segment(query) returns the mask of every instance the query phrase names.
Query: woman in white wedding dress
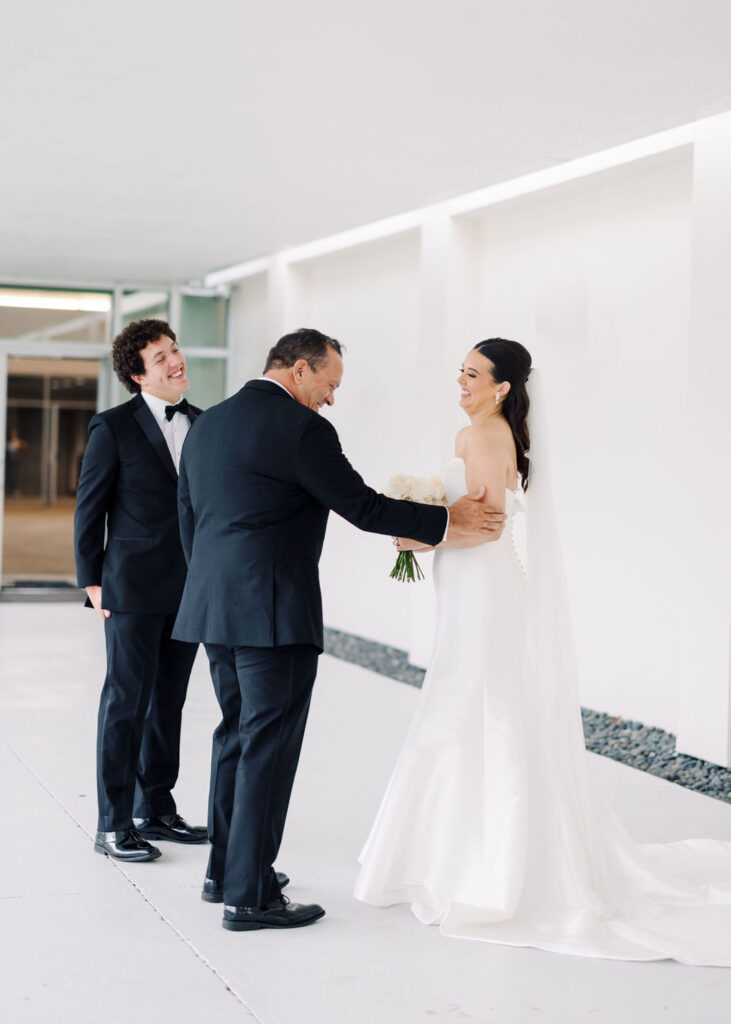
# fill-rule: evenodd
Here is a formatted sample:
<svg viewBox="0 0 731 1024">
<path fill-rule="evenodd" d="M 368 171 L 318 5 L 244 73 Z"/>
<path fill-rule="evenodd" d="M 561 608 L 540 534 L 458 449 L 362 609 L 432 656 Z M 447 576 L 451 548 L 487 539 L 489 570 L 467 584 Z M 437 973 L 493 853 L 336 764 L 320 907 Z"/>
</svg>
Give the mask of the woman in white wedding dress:
<svg viewBox="0 0 731 1024">
<path fill-rule="evenodd" d="M 485 485 L 489 504 L 505 507 L 508 518 L 502 537 L 491 542 L 448 536 L 435 553 L 434 572 L 438 612 L 434 647 L 414 718 L 364 850 L 355 897 L 378 907 L 407 902 L 421 923 L 438 924 L 443 934 L 591 956 L 636 960 L 673 958 L 684 963 L 731 966 L 731 842 L 698 839 L 666 844 L 635 844 L 589 777 L 576 684 L 572 639 L 550 491 L 549 465 L 542 397 L 531 385 L 530 472 L 528 466 L 529 352 L 516 342 L 490 338 L 467 353 L 459 379 L 462 406 L 471 421 L 456 437 L 455 455 L 442 472 L 448 503 Z M 399 549 L 420 549 L 417 543 L 398 538 Z"/>
</svg>

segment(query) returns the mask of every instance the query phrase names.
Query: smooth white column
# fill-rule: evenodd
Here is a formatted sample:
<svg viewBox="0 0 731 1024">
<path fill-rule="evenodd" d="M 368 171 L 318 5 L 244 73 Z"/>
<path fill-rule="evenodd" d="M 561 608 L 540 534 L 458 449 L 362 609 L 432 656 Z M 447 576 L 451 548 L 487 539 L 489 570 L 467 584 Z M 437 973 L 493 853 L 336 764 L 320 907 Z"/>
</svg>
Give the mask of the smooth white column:
<svg viewBox="0 0 731 1024">
<path fill-rule="evenodd" d="M 231 288 L 228 315 L 228 325 L 230 353 L 227 393 L 232 395 L 247 381 L 260 375 L 264 365 L 266 354 L 276 339 L 271 335 L 269 325 L 269 289 L 267 271 L 244 279 Z"/>
<path fill-rule="evenodd" d="M 268 327 L 271 338 L 270 346 L 275 344 L 279 337 L 307 325 L 304 321 L 306 310 L 305 269 L 291 264 L 283 256 L 278 256 L 273 259 L 267 278 L 268 282 Z"/>
<path fill-rule="evenodd" d="M 728 672 L 731 643 L 731 401 L 728 394 L 731 383 L 731 195 L 731 112 L 697 124 L 694 159 L 690 325 L 687 366 L 687 435 L 685 499 L 688 505 L 687 536 L 679 539 L 679 547 L 687 547 L 690 555 L 680 567 L 687 581 L 686 624 L 692 650 L 679 699 L 677 750 L 724 765 L 731 765 L 731 680 Z"/>
<path fill-rule="evenodd" d="M 412 471 L 418 474 L 431 475 L 439 472 L 443 464 L 453 453 L 454 433 L 468 422 L 459 409 L 456 380 L 461 359 L 477 338 L 472 337 L 474 310 L 475 250 L 471 224 L 465 219 L 452 218 L 443 209 L 433 209 L 424 216 L 420 238 L 420 300 L 418 338 L 413 360 L 416 385 L 413 413 L 419 420 L 419 443 Z M 411 624 L 408 659 L 415 665 L 426 666 L 431 651 L 435 613 L 435 602 L 432 583 L 428 580 L 411 588 Z M 420 563 L 427 571 L 431 569 L 431 556 L 418 556 Z"/>
</svg>

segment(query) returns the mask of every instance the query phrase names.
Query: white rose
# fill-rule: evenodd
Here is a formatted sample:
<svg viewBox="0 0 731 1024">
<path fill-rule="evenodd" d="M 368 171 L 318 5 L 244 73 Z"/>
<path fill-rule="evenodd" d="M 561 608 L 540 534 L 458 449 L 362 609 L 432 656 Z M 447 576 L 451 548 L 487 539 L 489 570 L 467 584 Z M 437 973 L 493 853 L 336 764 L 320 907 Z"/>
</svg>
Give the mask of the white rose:
<svg viewBox="0 0 731 1024">
<path fill-rule="evenodd" d="M 392 477 L 388 482 L 383 493 L 388 497 L 402 500 L 408 497 L 408 476 L 401 474 Z"/>
<path fill-rule="evenodd" d="M 436 475 L 428 478 L 420 478 L 410 475 L 400 474 L 390 479 L 384 492 L 386 496 L 402 500 L 411 500 L 417 502 L 429 504 L 442 504 L 446 502 L 446 497 L 440 476 Z"/>
</svg>

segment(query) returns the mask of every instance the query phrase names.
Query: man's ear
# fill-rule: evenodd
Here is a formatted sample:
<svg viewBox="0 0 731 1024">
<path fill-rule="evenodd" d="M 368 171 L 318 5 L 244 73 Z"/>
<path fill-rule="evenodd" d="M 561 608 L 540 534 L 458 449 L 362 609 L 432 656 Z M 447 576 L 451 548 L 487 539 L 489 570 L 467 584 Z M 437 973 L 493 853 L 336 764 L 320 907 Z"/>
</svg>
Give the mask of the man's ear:
<svg viewBox="0 0 731 1024">
<path fill-rule="evenodd" d="M 308 364 L 306 359 L 302 358 L 296 360 L 292 367 L 292 374 L 293 378 L 296 383 L 301 383 L 303 379 L 304 371 Z"/>
<path fill-rule="evenodd" d="M 134 375 L 130 375 L 131 380 L 135 382 L 138 386 L 142 387 L 145 379 L 143 375 Z"/>
</svg>

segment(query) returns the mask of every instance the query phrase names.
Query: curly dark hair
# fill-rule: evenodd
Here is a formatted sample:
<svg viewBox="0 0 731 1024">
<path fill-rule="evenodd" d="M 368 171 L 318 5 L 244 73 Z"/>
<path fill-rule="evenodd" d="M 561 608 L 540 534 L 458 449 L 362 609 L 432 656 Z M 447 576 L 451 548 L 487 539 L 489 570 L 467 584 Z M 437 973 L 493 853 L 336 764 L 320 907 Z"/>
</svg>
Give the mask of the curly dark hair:
<svg viewBox="0 0 731 1024">
<path fill-rule="evenodd" d="M 140 392 L 140 385 L 132 379 L 132 375 L 143 375 L 145 370 L 140 351 L 163 335 L 176 342 L 176 335 L 168 323 L 161 320 L 149 318 L 130 322 L 114 339 L 112 349 L 113 369 L 126 390 L 133 394 Z"/>
<path fill-rule="evenodd" d="M 312 370 L 317 371 L 327 360 L 330 348 L 342 356 L 343 347 L 337 340 L 333 339 L 314 329 L 308 329 L 302 328 L 295 332 L 283 336 L 269 352 L 263 372 L 267 372 L 273 368 L 289 368 L 299 359 L 305 359 Z"/>
</svg>

